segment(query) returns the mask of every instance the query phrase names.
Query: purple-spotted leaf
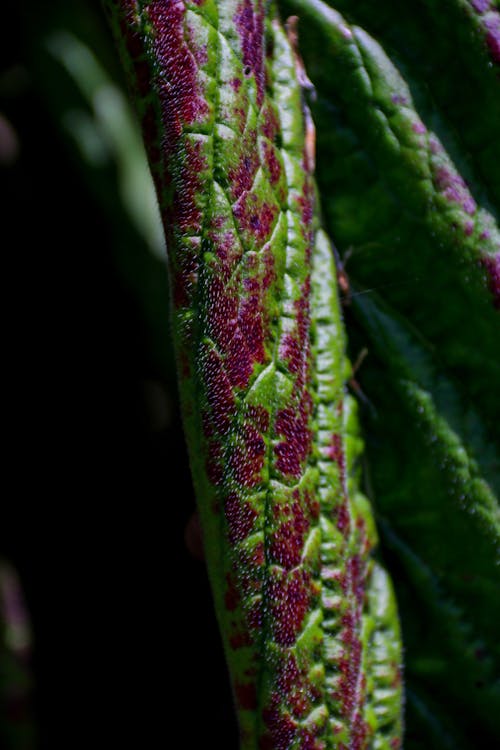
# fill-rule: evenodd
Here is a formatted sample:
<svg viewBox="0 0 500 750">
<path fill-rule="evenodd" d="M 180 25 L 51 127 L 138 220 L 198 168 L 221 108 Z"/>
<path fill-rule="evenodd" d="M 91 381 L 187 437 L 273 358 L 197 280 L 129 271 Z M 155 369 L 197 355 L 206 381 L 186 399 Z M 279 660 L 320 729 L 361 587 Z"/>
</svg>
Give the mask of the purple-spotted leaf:
<svg viewBox="0 0 500 750">
<path fill-rule="evenodd" d="M 314 179 L 314 128 L 305 98 L 306 77 L 296 46 L 294 22 L 285 33 L 274 5 L 258 0 L 108 0 L 107 5 L 139 114 L 165 227 L 172 294 L 172 319 L 184 423 L 205 543 L 207 563 L 238 712 L 242 750 L 306 750 L 396 748 L 401 744 L 401 659 L 398 623 L 391 585 L 381 566 L 372 557 L 376 534 L 370 504 L 359 488 L 362 444 L 357 425 L 356 405 L 344 386 L 350 376 L 330 242 L 319 226 L 319 206 Z"/>
</svg>

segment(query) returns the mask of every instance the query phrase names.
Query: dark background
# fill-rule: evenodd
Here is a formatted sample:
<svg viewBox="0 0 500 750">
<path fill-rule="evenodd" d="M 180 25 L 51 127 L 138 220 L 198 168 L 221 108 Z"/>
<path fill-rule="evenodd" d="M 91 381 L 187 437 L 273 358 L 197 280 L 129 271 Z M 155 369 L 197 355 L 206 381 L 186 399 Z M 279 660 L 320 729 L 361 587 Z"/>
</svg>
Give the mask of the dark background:
<svg viewBox="0 0 500 750">
<path fill-rule="evenodd" d="M 120 747 L 124 741 L 141 747 L 168 746 L 174 726 L 185 748 L 212 742 L 220 748 L 237 746 L 228 686 L 203 563 L 194 559 L 185 548 L 184 527 L 195 506 L 178 412 L 168 319 L 168 291 L 164 264 L 152 256 L 117 195 L 117 165 L 111 157 L 98 169 L 86 163 L 63 127 L 64 112 L 75 107 L 93 113 L 72 79 L 48 54 L 44 43 L 54 28 L 70 29 L 97 57 L 117 86 L 124 86 L 111 38 L 98 2 L 42 3 L 25 0 L 3 20 L 0 70 L 2 241 L 4 299 L 3 366 L 4 487 L 0 531 L 0 555 L 11 561 L 19 571 L 32 621 L 34 640 L 32 667 L 35 687 L 33 702 L 40 750 L 64 747 Z"/>
</svg>

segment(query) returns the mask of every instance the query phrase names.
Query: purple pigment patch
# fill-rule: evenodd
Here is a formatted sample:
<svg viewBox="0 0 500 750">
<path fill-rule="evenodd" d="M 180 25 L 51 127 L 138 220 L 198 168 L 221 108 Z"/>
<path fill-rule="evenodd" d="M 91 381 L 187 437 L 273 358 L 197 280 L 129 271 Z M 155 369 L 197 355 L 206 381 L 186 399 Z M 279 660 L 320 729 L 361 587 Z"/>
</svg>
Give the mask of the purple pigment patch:
<svg viewBox="0 0 500 750">
<path fill-rule="evenodd" d="M 238 589 L 236 583 L 235 579 L 229 572 L 226 576 L 225 606 L 228 611 L 232 612 L 236 610 L 239 606 L 241 601 Z"/>
<path fill-rule="evenodd" d="M 295 375 L 303 373 L 307 366 L 310 353 L 308 337 L 309 333 L 310 319 L 309 303 L 310 293 L 310 277 L 308 276 L 301 287 L 301 292 L 299 297 L 294 303 L 294 308 L 296 321 L 295 330 L 285 334 L 280 342 L 279 353 L 280 358 L 287 363 L 289 371 Z"/>
<path fill-rule="evenodd" d="M 238 324 L 246 343 L 252 362 L 262 363 L 265 359 L 264 336 L 264 325 L 263 306 L 260 286 L 258 283 L 254 288 L 245 295 L 240 301 L 240 305 L 238 313 Z"/>
<path fill-rule="evenodd" d="M 254 683 L 243 684 L 239 683 L 235 683 L 234 689 L 237 703 L 242 709 L 251 711 L 257 709 L 257 694 L 256 687 Z"/>
<path fill-rule="evenodd" d="M 232 474 L 237 483 L 246 488 L 252 488 L 261 483 L 263 479 L 262 475 L 265 459 L 265 442 L 259 431 L 251 423 L 246 423 L 241 429 L 241 434 L 243 445 L 238 445 L 231 451 L 230 460 L 229 459 Z"/>
<path fill-rule="evenodd" d="M 500 253 L 496 253 L 495 255 L 486 255 L 482 257 L 480 261 L 486 272 L 488 280 L 488 286 L 493 296 L 493 303 L 496 309 L 500 309 Z"/>
<path fill-rule="evenodd" d="M 271 613 L 270 624 L 276 643 L 280 646 L 290 647 L 294 644 L 303 627 L 306 615 L 310 607 L 312 588 L 311 574 L 302 568 L 296 568 L 288 573 L 275 568 L 269 573 L 268 598 Z"/>
<path fill-rule="evenodd" d="M 342 436 L 338 433 L 332 434 L 330 445 L 325 450 L 325 455 L 337 464 L 339 468 L 341 484 L 343 485 L 345 481 L 345 455 L 342 442 Z"/>
<path fill-rule="evenodd" d="M 276 420 L 276 433 L 285 439 L 275 446 L 274 451 L 277 458 L 276 465 L 279 472 L 285 477 L 297 478 L 301 476 L 303 466 L 311 450 L 312 440 L 312 433 L 309 427 L 309 411 L 305 406 L 304 400 L 298 409 L 288 408 L 279 411 Z"/>
<path fill-rule="evenodd" d="M 492 59 L 496 64 L 500 64 L 500 13 L 494 12 L 484 19 L 484 26 L 486 30 L 486 42 Z"/>
<path fill-rule="evenodd" d="M 247 387 L 253 370 L 253 363 L 251 354 L 241 330 L 237 329 L 233 337 L 229 342 L 227 346 L 225 364 L 231 384 L 235 387 L 243 389 Z"/>
<path fill-rule="evenodd" d="M 271 102 L 266 100 L 264 103 L 261 113 L 261 121 L 259 127 L 260 133 L 270 141 L 275 143 L 281 129 L 278 116 L 274 107 Z"/>
<path fill-rule="evenodd" d="M 358 555 L 352 555 L 348 560 L 343 585 L 343 591 L 349 604 L 347 610 L 342 616 L 341 621 L 342 625 L 340 637 L 343 647 L 343 653 L 339 661 L 340 678 L 336 697 L 340 702 L 342 717 L 348 722 L 355 712 L 362 712 L 364 701 L 364 686 L 361 677 L 362 644 L 360 639 L 361 625 L 365 591 L 366 566 L 360 559 Z M 361 750 L 362 744 L 355 745 L 351 737 L 352 747 Z M 360 727 L 359 735 L 363 734 Z"/>
<path fill-rule="evenodd" d="M 263 43 L 264 35 L 264 22 L 265 14 L 263 0 L 251 1 L 253 0 L 242 0 L 238 6 L 234 18 L 236 28 L 239 34 L 242 52 L 244 71 L 246 76 L 254 75 L 257 91 L 257 106 L 261 106 L 264 100 L 265 86 L 264 51 Z"/>
<path fill-rule="evenodd" d="M 201 368 L 206 390 L 206 397 L 211 409 L 213 422 L 219 434 L 224 434 L 228 432 L 234 419 L 236 411 L 236 406 L 230 382 L 224 369 L 221 357 L 214 350 L 210 350 L 202 360 Z"/>
<path fill-rule="evenodd" d="M 221 353 L 225 353 L 229 344 L 236 332 L 236 324 L 238 308 L 238 299 L 235 291 L 235 287 L 228 288 L 220 274 L 213 272 L 207 282 L 207 306 L 210 310 L 210 317 L 207 316 L 208 322 L 208 333 L 217 346 Z"/>
<path fill-rule="evenodd" d="M 242 195 L 242 193 L 251 189 L 259 166 L 259 152 L 255 149 L 256 131 L 251 131 L 244 136 L 240 148 L 240 155 L 238 163 L 236 167 L 228 171 L 229 189 L 232 200 L 235 201 Z"/>
<path fill-rule="evenodd" d="M 236 630 L 232 631 L 229 637 L 229 642 L 230 646 L 233 650 L 237 650 L 251 646 L 253 642 L 250 634 L 248 630 L 244 629 L 240 630 Z"/>
<path fill-rule="evenodd" d="M 295 655 L 291 652 L 287 652 L 283 658 L 277 669 L 276 682 L 277 688 L 280 693 L 287 696 L 287 705 L 289 705 L 292 713 L 295 718 L 300 719 L 304 718 L 310 711 L 312 707 L 311 700 L 311 687 L 307 671 L 299 668 Z"/>
<path fill-rule="evenodd" d="M 467 214 L 473 215 L 477 209 L 477 205 L 470 193 L 465 182 L 461 176 L 448 167 L 442 166 L 436 170 L 436 184 L 438 189 L 448 201 L 459 204 Z"/>
<path fill-rule="evenodd" d="M 490 8 L 491 0 L 472 0 L 472 5 L 475 10 L 480 14 L 484 13 Z"/>
<path fill-rule="evenodd" d="M 186 6 L 183 0 L 170 0 L 170 2 L 149 5 L 147 10 L 154 34 L 154 58 L 158 64 L 158 74 L 156 84 L 161 101 L 164 126 L 167 136 L 174 140 L 169 142 L 169 150 L 174 153 L 176 146 L 176 139 L 180 136 L 185 125 L 192 125 L 201 121 L 209 112 L 208 104 L 201 94 L 197 67 L 194 55 L 186 43 L 184 26 Z"/>
<path fill-rule="evenodd" d="M 310 527 L 310 523 L 299 499 L 290 506 L 281 510 L 281 517 L 284 519 L 271 534 L 271 538 L 269 550 L 270 559 L 275 563 L 279 565 L 286 570 L 289 570 L 296 566 L 300 563 L 305 540 Z"/>
<path fill-rule="evenodd" d="M 276 220 L 279 210 L 276 204 L 262 202 L 259 196 L 253 192 L 244 192 L 233 206 L 233 213 L 240 231 L 245 233 L 251 236 L 256 240 L 257 246 L 261 246 L 270 236 Z"/>
<path fill-rule="evenodd" d="M 204 143 L 198 139 L 194 141 L 189 138 L 185 138 L 184 143 L 185 156 L 180 171 L 180 182 L 183 189 L 177 189 L 173 203 L 173 210 L 174 224 L 184 233 L 201 233 L 202 219 L 202 211 L 197 202 L 197 198 L 203 190 L 203 180 L 201 175 L 207 168 L 207 160 L 202 151 Z"/>
<path fill-rule="evenodd" d="M 287 750 L 298 736 L 299 727 L 297 722 L 281 710 L 281 697 L 278 692 L 274 692 L 271 696 L 270 703 L 263 711 L 263 719 L 268 731 L 259 739 L 259 750 Z"/>
<path fill-rule="evenodd" d="M 253 530 L 258 514 L 252 506 L 239 494 L 235 492 L 230 492 L 226 499 L 224 506 L 224 510 L 229 529 L 229 535 L 230 543 L 234 545 L 246 539 Z"/>
<path fill-rule="evenodd" d="M 183 252 L 172 258 L 171 265 L 171 270 L 173 278 L 173 285 L 174 293 L 173 297 L 174 305 L 177 308 L 190 306 L 191 300 L 192 292 L 196 285 L 199 266 L 199 258 L 200 240 L 196 237 L 192 237 L 185 244 L 183 248 Z"/>
<path fill-rule="evenodd" d="M 265 140 L 262 145 L 262 159 L 268 170 L 270 181 L 273 186 L 277 184 L 282 174 L 282 169 L 280 161 L 278 158 L 278 152 L 271 142 Z"/>
<path fill-rule="evenodd" d="M 412 125 L 412 131 L 418 134 L 422 135 L 426 133 L 426 128 L 424 124 L 422 122 L 418 121 L 419 122 L 414 122 Z"/>
<path fill-rule="evenodd" d="M 219 486 L 222 484 L 224 475 L 222 456 L 222 444 L 217 440 L 210 440 L 207 445 L 207 456 L 205 462 L 205 466 L 208 478 L 214 486 Z"/>
<path fill-rule="evenodd" d="M 247 413 L 249 418 L 256 426 L 259 430 L 263 433 L 267 432 L 270 422 L 270 416 L 269 411 L 264 406 L 260 405 L 254 406 L 247 406 Z"/>
<path fill-rule="evenodd" d="M 401 94 L 395 93 L 394 92 L 391 96 L 391 100 L 394 104 L 403 105 L 408 105 L 408 101 L 407 97 Z"/>
</svg>

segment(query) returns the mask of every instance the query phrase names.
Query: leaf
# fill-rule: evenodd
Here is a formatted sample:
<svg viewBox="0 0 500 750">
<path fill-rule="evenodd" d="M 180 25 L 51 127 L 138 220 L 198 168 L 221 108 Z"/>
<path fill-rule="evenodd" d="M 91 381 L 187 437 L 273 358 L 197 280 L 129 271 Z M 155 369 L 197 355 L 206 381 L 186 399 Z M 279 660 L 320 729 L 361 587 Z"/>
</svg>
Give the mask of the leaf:
<svg viewBox="0 0 500 750">
<path fill-rule="evenodd" d="M 399 747 L 401 735 L 401 675 L 399 629 L 389 578 L 369 556 L 377 540 L 369 503 L 359 490 L 359 460 L 362 447 L 353 400 L 344 391 L 350 373 L 336 289 L 335 269 L 329 242 L 319 228 L 314 169 L 314 131 L 303 89 L 305 77 L 296 50 L 282 29 L 273 5 L 266 12 L 262 0 L 177 2 L 107 2 L 135 97 L 160 203 L 169 253 L 173 330 L 186 435 L 204 534 L 208 568 L 239 715 L 242 748 L 330 748 Z"/>
</svg>

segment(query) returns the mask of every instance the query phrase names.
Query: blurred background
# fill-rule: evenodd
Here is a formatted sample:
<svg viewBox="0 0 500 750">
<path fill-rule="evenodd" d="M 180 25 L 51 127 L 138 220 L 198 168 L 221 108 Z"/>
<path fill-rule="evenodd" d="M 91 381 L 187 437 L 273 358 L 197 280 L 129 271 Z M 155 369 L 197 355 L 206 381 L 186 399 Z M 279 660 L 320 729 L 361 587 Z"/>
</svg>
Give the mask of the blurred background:
<svg viewBox="0 0 500 750">
<path fill-rule="evenodd" d="M 187 552 L 183 534 L 195 506 L 178 410 L 168 317 L 168 296 L 163 240 L 142 146 L 107 25 L 99 3 L 23 0 L 3 11 L 0 56 L 0 154 L 3 280 L 5 294 L 3 347 L 4 487 L 0 531 L 1 693 L 0 748 L 7 750 L 120 746 L 121 742 L 168 746 L 170 726 L 187 735 L 186 748 L 214 740 L 220 748 L 237 746 L 228 686 L 203 563 Z"/>
</svg>

